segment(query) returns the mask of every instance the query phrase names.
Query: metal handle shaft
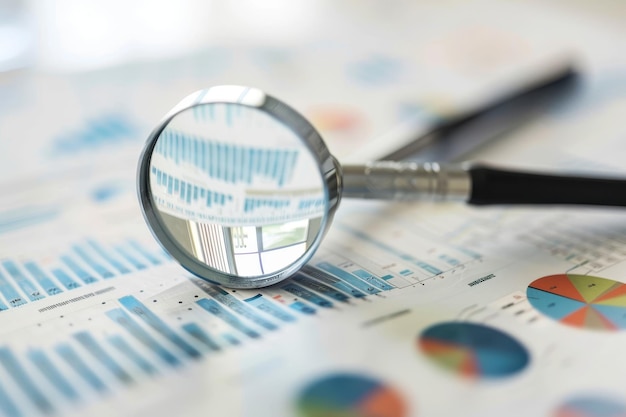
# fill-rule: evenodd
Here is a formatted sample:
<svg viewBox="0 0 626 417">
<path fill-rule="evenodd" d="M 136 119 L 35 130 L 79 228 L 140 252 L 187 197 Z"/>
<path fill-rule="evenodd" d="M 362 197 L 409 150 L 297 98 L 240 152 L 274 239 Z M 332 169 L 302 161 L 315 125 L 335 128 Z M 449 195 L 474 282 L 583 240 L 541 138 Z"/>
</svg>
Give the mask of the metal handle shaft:
<svg viewBox="0 0 626 417">
<path fill-rule="evenodd" d="M 380 161 L 359 165 L 346 165 L 342 167 L 343 174 L 342 197 L 349 198 L 386 199 L 397 200 L 418 200 L 422 199 L 441 200 L 468 200 L 471 190 L 471 180 L 465 165 L 457 164 L 443 166 L 435 163 L 396 162 L 391 161 Z"/>
</svg>

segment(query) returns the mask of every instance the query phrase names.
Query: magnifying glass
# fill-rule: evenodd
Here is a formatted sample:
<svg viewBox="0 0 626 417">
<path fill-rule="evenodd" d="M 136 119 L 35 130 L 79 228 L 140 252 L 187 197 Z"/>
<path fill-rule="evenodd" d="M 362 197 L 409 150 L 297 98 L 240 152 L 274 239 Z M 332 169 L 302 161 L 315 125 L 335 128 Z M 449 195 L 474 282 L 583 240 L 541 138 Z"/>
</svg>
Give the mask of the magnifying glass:
<svg viewBox="0 0 626 417">
<path fill-rule="evenodd" d="M 478 165 L 381 161 L 358 165 L 341 165 L 330 153 L 320 135 L 308 121 L 291 107 L 258 89 L 239 86 L 217 86 L 195 92 L 186 97 L 168 113 L 150 135 L 140 158 L 138 170 L 138 191 L 144 217 L 153 234 L 168 253 L 190 272 L 210 282 L 232 288 L 260 288 L 282 281 L 297 271 L 312 257 L 330 226 L 341 198 L 367 198 L 396 200 L 455 199 L 476 205 L 497 204 L 572 204 L 626 206 L 626 182 L 619 179 L 554 175 L 504 170 Z"/>
</svg>

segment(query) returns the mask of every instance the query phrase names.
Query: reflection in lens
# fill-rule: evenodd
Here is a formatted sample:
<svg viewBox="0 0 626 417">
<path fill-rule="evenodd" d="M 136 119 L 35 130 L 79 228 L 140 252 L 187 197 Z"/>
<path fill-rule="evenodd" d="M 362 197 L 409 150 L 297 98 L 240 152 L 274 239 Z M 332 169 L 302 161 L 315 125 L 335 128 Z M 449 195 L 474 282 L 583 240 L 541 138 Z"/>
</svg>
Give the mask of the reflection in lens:
<svg viewBox="0 0 626 417">
<path fill-rule="evenodd" d="M 296 134 L 272 116 L 257 108 L 231 103 L 209 103 L 186 109 L 174 117 L 161 133 L 155 145 L 150 162 L 150 186 L 153 202 L 166 229 L 181 248 L 200 262 L 220 272 L 242 277 L 257 277 L 279 271 L 299 260 L 315 240 L 320 232 L 323 217 L 327 211 L 326 194 L 318 162 Z"/>
</svg>

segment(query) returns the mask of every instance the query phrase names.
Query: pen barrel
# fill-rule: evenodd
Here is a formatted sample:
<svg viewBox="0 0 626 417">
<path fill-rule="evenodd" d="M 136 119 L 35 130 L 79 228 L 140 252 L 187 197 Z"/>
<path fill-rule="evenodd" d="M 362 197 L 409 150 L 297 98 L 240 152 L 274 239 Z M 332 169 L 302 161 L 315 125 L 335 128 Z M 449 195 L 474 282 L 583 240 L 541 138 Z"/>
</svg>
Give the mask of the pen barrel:
<svg viewBox="0 0 626 417">
<path fill-rule="evenodd" d="M 479 165 L 474 165 L 467 171 L 471 174 L 472 191 L 467 203 L 477 205 L 508 204 L 547 205 L 586 205 L 609 206 L 626 206 L 626 179 L 588 176 L 559 175 L 498 169 Z"/>
<path fill-rule="evenodd" d="M 450 165 L 442 166 L 437 163 L 426 163 L 383 161 L 378 161 L 360 165 L 346 165 L 342 167 L 343 178 L 342 185 L 342 197 L 349 198 L 359 198 L 397 200 L 467 200 L 470 194 L 471 180 L 466 168 L 462 165 Z"/>
</svg>

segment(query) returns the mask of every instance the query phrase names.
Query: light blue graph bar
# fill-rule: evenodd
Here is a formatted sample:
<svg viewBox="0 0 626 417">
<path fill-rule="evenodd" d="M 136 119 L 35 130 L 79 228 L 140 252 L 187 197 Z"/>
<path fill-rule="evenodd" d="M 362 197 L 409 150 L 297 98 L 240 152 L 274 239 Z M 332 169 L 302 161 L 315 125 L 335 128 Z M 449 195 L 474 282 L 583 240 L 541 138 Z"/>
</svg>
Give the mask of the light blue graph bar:
<svg viewBox="0 0 626 417">
<path fill-rule="evenodd" d="M 115 360 L 96 340 L 88 331 L 82 331 L 74 334 L 74 337 L 85 349 L 87 351 L 106 368 L 118 379 L 123 383 L 128 385 L 134 382 L 132 378 Z"/>
<path fill-rule="evenodd" d="M 133 239 L 128 239 L 128 244 L 132 247 L 149 261 L 152 265 L 157 265 L 161 264 L 161 260 L 154 256 L 135 240 Z"/>
<path fill-rule="evenodd" d="M 386 281 L 391 279 L 394 278 L 394 275 L 390 274 L 388 274 L 383 276 L 380 278 Z"/>
<path fill-rule="evenodd" d="M 271 301 L 266 298 L 261 294 L 258 294 L 254 296 L 246 299 L 244 301 L 249 304 L 266 313 L 276 318 L 285 322 L 292 322 L 296 320 L 295 317 L 288 313 Z"/>
<path fill-rule="evenodd" d="M 198 324 L 194 323 L 187 323 L 182 326 L 183 330 L 192 337 L 199 342 L 210 351 L 214 351 L 216 352 L 221 350 L 220 346 L 214 341 L 212 337 L 203 330 Z"/>
<path fill-rule="evenodd" d="M 128 253 L 128 250 L 124 247 L 120 245 L 116 245 L 115 248 L 116 252 L 124 259 L 132 265 L 135 269 L 140 270 L 145 269 L 146 265 L 142 262 L 135 258 L 135 257 Z"/>
<path fill-rule="evenodd" d="M 320 307 L 327 308 L 333 308 L 333 303 L 310 291 L 292 282 L 288 282 L 280 286 L 280 288 L 296 296 L 312 303 Z"/>
<path fill-rule="evenodd" d="M 301 269 L 304 273 L 337 289 L 351 295 L 356 298 L 362 298 L 366 296 L 366 294 L 347 284 L 343 281 L 336 277 L 331 275 L 324 271 L 319 269 L 314 268 L 310 266 L 306 266 Z"/>
<path fill-rule="evenodd" d="M 349 302 L 349 297 L 345 294 L 331 287 L 321 283 L 302 274 L 298 273 L 291 279 L 303 286 L 304 286 L 325 296 L 340 302 Z"/>
<path fill-rule="evenodd" d="M 226 333 L 222 335 L 223 339 L 228 343 L 233 346 L 237 346 L 241 345 L 241 341 L 233 335 L 228 333 Z"/>
<path fill-rule="evenodd" d="M 448 264 L 455 267 L 460 265 L 461 263 L 459 260 L 446 254 L 441 254 L 439 257 L 439 258 Z"/>
<path fill-rule="evenodd" d="M 154 375 L 158 373 L 157 369 L 142 355 L 133 347 L 120 335 L 114 335 L 107 338 L 107 339 L 110 344 L 116 348 L 119 352 L 123 354 L 136 364 L 139 368 L 149 375 Z"/>
<path fill-rule="evenodd" d="M 96 241 L 91 239 L 87 241 L 89 246 L 112 266 L 121 274 L 125 274 L 131 271 L 108 252 L 108 251 L 104 249 L 102 245 Z"/>
<path fill-rule="evenodd" d="M 7 300 L 11 307 L 19 306 L 27 303 L 27 299 L 26 301 L 9 282 L 4 275 L 4 274 L 0 272 L 0 292 Z"/>
<path fill-rule="evenodd" d="M 64 343 L 56 346 L 55 349 L 58 355 L 79 375 L 96 391 L 102 393 L 108 390 L 104 383 L 93 370 L 89 368 L 89 367 L 70 345 Z"/>
<path fill-rule="evenodd" d="M 371 273 L 362 269 L 354 270 L 353 274 L 369 283 L 374 286 L 384 291 L 392 290 L 392 289 L 396 288 L 388 284 L 383 280 L 377 277 Z"/>
<path fill-rule="evenodd" d="M 290 308 L 294 309 L 294 310 L 307 315 L 314 315 L 317 311 L 313 308 L 300 301 L 296 301 L 289 304 Z"/>
<path fill-rule="evenodd" d="M 8 417 L 22 417 L 22 414 L 6 392 L 4 388 L 0 384 L 0 412 L 1 412 Z"/>
<path fill-rule="evenodd" d="M 145 330 L 137 323 L 132 318 L 124 309 L 118 308 L 106 312 L 107 316 L 120 325 L 145 346 L 151 350 L 165 362 L 171 366 L 177 366 L 181 365 L 181 361 L 174 355 L 162 346 Z"/>
<path fill-rule="evenodd" d="M 24 275 L 15 262 L 8 260 L 4 260 L 2 264 L 10 275 L 20 288 L 27 296 L 31 301 L 34 301 L 45 298 L 45 295 L 34 284 Z"/>
<path fill-rule="evenodd" d="M 354 275 L 328 262 L 319 262 L 316 266 L 321 269 L 343 280 L 356 288 L 369 294 L 376 294 L 380 292 L 380 290 L 365 282 L 358 278 Z"/>
<path fill-rule="evenodd" d="M 57 368 L 43 351 L 38 349 L 32 349 L 27 352 L 27 356 L 30 360 L 42 373 L 55 388 L 68 400 L 75 401 L 79 399 L 78 393 Z"/>
<path fill-rule="evenodd" d="M 52 270 L 52 274 L 58 279 L 65 288 L 69 290 L 77 288 L 81 286 L 78 282 L 74 281 L 65 271 L 59 268 L 57 268 Z"/>
<path fill-rule="evenodd" d="M 111 278 L 115 275 L 99 263 L 94 260 L 92 256 L 91 256 L 79 245 L 73 245 L 73 250 L 78 256 L 80 258 L 104 279 Z"/>
<path fill-rule="evenodd" d="M 194 283 L 199 286 L 202 290 L 215 299 L 247 319 L 268 330 L 276 330 L 278 327 L 273 323 L 261 316 L 254 310 L 221 288 L 210 284 L 201 280 L 194 280 Z"/>
<path fill-rule="evenodd" d="M 221 319 L 230 325 L 234 328 L 240 331 L 248 336 L 252 338 L 259 338 L 261 335 L 256 331 L 248 327 L 244 324 L 234 315 L 229 312 L 220 305 L 214 300 L 210 300 L 205 298 L 197 301 L 196 303 L 204 309 L 217 317 Z"/>
<path fill-rule="evenodd" d="M 10 375 L 26 396 L 39 411 L 46 414 L 51 414 L 54 410 L 51 402 L 43 394 L 14 355 L 10 349 L 6 347 L 0 347 L 0 362 Z"/>
<path fill-rule="evenodd" d="M 72 258 L 66 255 L 61 256 L 61 260 L 78 278 L 86 284 L 97 282 L 97 279 L 84 269 L 77 264 Z"/>
<path fill-rule="evenodd" d="M 28 261 L 24 263 L 25 269 L 32 275 L 42 288 L 46 291 L 48 295 L 52 295 L 57 294 L 64 291 L 56 285 L 51 279 L 34 261 Z"/>
<path fill-rule="evenodd" d="M 160 318 L 146 307 L 138 300 L 133 296 L 125 296 L 118 300 L 124 307 L 133 313 L 156 331 L 160 333 L 183 351 L 190 357 L 195 359 L 200 357 L 201 353 L 194 347 L 188 343 L 176 333 Z"/>
</svg>

